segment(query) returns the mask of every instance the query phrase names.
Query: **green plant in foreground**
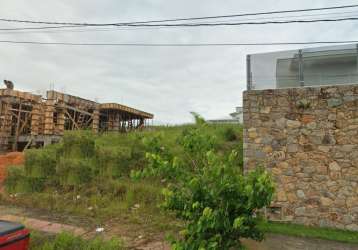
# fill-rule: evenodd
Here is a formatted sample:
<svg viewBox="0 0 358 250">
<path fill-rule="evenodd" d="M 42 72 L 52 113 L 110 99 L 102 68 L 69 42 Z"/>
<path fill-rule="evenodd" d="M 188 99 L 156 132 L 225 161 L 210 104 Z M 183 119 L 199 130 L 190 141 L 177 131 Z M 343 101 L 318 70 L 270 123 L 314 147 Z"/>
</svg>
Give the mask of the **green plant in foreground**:
<svg viewBox="0 0 358 250">
<path fill-rule="evenodd" d="M 158 154 L 146 153 L 146 158 L 148 161 L 148 165 L 142 170 L 138 171 L 132 170 L 130 174 L 130 177 L 135 180 L 141 179 L 141 178 L 153 176 L 157 177 L 161 177 L 162 176 L 169 179 L 173 179 L 175 178 L 182 173 L 183 169 L 182 171 L 178 158 L 174 157 L 173 159 L 169 161 L 164 159 L 159 155 Z"/>
<path fill-rule="evenodd" d="M 270 176 L 264 171 L 259 169 L 243 176 L 237 160 L 238 153 L 234 151 L 227 157 L 219 156 L 215 151 L 213 140 L 209 139 L 201 132 L 206 123 L 186 131 L 180 141 L 184 151 L 188 158 L 179 163 L 175 160 L 169 161 L 163 161 L 160 155 L 150 154 L 156 164 L 149 164 L 149 170 L 144 169 L 141 176 L 135 177 L 159 176 L 171 180 L 164 192 L 165 200 L 163 207 L 176 212 L 178 216 L 188 222 L 186 228 L 182 231 L 180 239 L 171 238 L 172 248 L 178 250 L 215 249 L 229 249 L 233 247 L 242 248 L 241 237 L 263 240 L 262 230 L 258 226 L 262 220 L 257 211 L 270 204 L 274 189 Z M 174 171 L 178 169 L 182 171 Z M 173 177 L 173 173 L 177 174 Z"/>
<path fill-rule="evenodd" d="M 240 237 L 251 238 L 257 240 L 262 240 L 263 234 L 257 225 L 261 222 L 262 218 L 257 214 L 257 210 L 269 204 L 271 200 L 273 192 L 273 185 L 270 178 L 266 172 L 259 170 L 252 172 L 248 175 L 244 176 L 237 172 L 237 169 L 228 162 L 221 162 L 212 152 L 208 152 L 208 165 L 204 166 L 201 170 L 187 178 L 177 185 L 173 185 L 164 191 L 165 199 L 164 207 L 168 209 L 176 211 L 179 216 L 188 221 L 188 227 L 182 232 L 183 238 L 178 240 L 173 240 L 173 249 L 228 249 L 231 247 L 241 247 Z"/>
<path fill-rule="evenodd" d="M 233 211 L 232 217 L 226 218 L 228 212 L 223 212 L 235 203 L 245 204 L 248 194 L 235 185 L 242 180 L 247 184 L 246 177 L 241 176 L 242 163 L 241 126 L 231 125 L 213 125 L 200 121 L 195 125 L 157 128 L 153 130 L 124 134 L 109 133 L 96 136 L 80 131 L 66 133 L 63 142 L 40 149 L 26 151 L 25 168 L 11 168 L 6 183 L 6 188 L 11 197 L 6 197 L 6 202 L 22 206 L 41 208 L 51 211 L 73 215 L 79 215 L 88 222 L 98 224 L 113 218 L 132 223 L 138 223 L 154 230 L 176 224 L 172 213 L 162 212 L 158 213 L 157 205 L 165 200 L 166 208 L 177 213 L 180 217 L 185 219 L 188 226 L 180 239 L 172 239 L 173 246 L 179 249 L 197 249 L 203 246 L 207 248 L 226 249 L 226 240 L 238 236 L 230 244 L 236 245 L 243 233 L 238 234 L 236 229 L 245 227 L 248 223 L 238 218 L 246 211 Z M 231 126 L 238 137 L 236 141 L 228 141 L 222 132 Z M 212 220 L 226 221 L 224 227 L 215 226 L 212 230 L 205 226 Z M 138 179 L 152 176 L 157 177 L 134 182 L 127 178 L 132 171 L 131 178 Z M 251 222 L 256 224 L 255 209 L 249 215 Z M 161 190 L 164 185 L 172 195 L 161 195 Z M 233 192 L 231 199 L 229 194 L 216 197 L 219 192 L 223 194 Z M 196 183 L 201 184 L 195 190 L 190 187 Z M 211 177 L 215 171 L 224 174 Z M 182 221 L 174 229 L 182 228 Z M 200 232 L 195 232 L 201 222 Z M 221 186 L 220 180 L 228 185 Z M 238 152 L 229 153 L 236 148 Z M 174 202 L 176 198 L 180 206 Z M 258 191 L 254 188 L 253 194 Z"/>
<path fill-rule="evenodd" d="M 231 127 L 226 128 L 223 132 L 223 135 L 226 140 L 229 141 L 235 141 L 237 138 L 237 136 L 234 129 Z"/>
</svg>

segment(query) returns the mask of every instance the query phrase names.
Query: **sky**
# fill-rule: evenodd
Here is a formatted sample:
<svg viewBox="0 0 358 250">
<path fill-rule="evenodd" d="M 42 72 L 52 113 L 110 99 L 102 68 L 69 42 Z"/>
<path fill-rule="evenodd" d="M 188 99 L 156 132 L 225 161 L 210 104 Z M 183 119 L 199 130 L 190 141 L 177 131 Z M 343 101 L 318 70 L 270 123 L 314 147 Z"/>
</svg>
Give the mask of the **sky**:
<svg viewBox="0 0 358 250">
<path fill-rule="evenodd" d="M 242 105 L 242 93 L 246 88 L 246 54 L 301 48 L 306 46 L 289 45 L 282 46 L 188 47 L 70 47 L 55 45 L 0 44 L 0 79 L 13 80 L 16 89 L 38 93 L 44 93 L 49 88 L 101 102 L 118 102 L 154 114 L 155 124 L 176 124 L 192 122 L 190 112 L 195 111 L 207 119 L 214 119 L 228 117 L 235 107 Z M 1 0 L 0 5 L 0 18 L 36 20 L 64 22 L 89 22 L 96 23 L 125 22 L 173 18 L 221 15 L 292 9 L 312 8 L 356 4 L 358 1 L 308 0 L 293 1 L 281 0 L 200 0 L 97 0 L 63 0 L 59 1 L 37 0 Z M 336 23 L 294 24 L 227 27 L 174 28 L 151 28 L 117 29 L 88 31 L 83 28 L 79 31 L 19 32 L 0 31 L 0 40 L 87 43 L 225 43 L 286 42 L 326 40 L 358 40 L 358 20 Z M 0 28 L 25 27 L 34 27 L 34 25 L 0 22 Z M 358 14 L 358 8 L 349 10 Z"/>
</svg>

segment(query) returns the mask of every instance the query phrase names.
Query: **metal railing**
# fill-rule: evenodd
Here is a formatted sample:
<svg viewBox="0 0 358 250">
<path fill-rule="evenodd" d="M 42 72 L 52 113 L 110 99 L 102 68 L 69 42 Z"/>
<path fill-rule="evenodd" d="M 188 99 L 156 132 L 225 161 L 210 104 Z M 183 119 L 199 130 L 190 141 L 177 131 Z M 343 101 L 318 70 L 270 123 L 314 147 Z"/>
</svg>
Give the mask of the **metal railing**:
<svg viewBox="0 0 358 250">
<path fill-rule="evenodd" d="M 338 85 L 339 84 L 351 84 L 358 83 L 358 44 L 348 44 L 346 45 L 312 48 L 256 54 L 247 55 L 247 89 L 268 89 L 285 88 L 309 86 Z"/>
</svg>

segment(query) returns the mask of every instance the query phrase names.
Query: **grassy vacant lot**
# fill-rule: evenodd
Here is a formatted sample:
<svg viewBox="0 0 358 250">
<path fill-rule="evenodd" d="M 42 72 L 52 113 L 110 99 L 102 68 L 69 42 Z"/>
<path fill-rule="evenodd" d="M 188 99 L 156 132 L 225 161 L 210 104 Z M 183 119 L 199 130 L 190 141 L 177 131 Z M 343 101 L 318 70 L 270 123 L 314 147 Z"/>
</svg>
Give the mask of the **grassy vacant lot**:
<svg viewBox="0 0 358 250">
<path fill-rule="evenodd" d="M 89 228 L 105 225 L 113 227 L 126 225 L 125 230 L 135 234 L 140 230 L 149 235 L 161 234 L 162 232 L 176 234 L 184 227 L 184 222 L 176 218 L 174 214 L 159 208 L 163 201 L 162 188 L 166 186 L 167 182 L 165 178 L 149 178 L 134 180 L 130 177 L 131 171 L 144 169 L 148 163 L 145 156 L 147 152 L 160 152 L 176 156 L 180 159 L 186 157 L 179 142 L 181 136 L 195 125 L 171 127 L 154 127 L 149 130 L 125 134 L 111 133 L 99 135 L 94 135 L 87 131 L 71 132 L 66 134 L 61 143 L 41 149 L 32 149 L 25 152 L 25 167 L 12 167 L 5 184 L 7 193 L 0 197 L 0 203 L 9 204 L 25 207 L 40 209 L 41 213 L 56 217 L 60 215 L 61 222 L 73 223 Z M 347 231 L 307 227 L 298 225 L 275 223 L 265 223 L 260 226 L 264 232 L 318 238 L 358 244 L 358 234 Z M 123 244 L 116 239 L 105 243 L 98 239 L 91 241 L 86 241 L 64 234 L 58 236 L 47 241 L 48 237 L 40 234 L 34 234 L 33 239 L 32 249 L 36 250 L 49 249 L 121 249 Z M 226 156 L 234 149 L 239 152 L 237 167 L 242 167 L 242 128 L 238 125 L 208 125 L 204 129 L 204 133 L 215 138 L 215 152 L 219 155 Z M 123 227 L 119 230 L 113 230 L 120 236 L 123 232 Z"/>
<path fill-rule="evenodd" d="M 6 183 L 7 194 L 0 199 L 3 204 L 10 204 L 24 207 L 41 209 L 41 213 L 46 213 L 50 215 L 69 215 L 61 217 L 61 221 L 73 223 L 73 216 L 83 225 L 93 228 L 100 225 L 111 224 L 126 224 L 135 225 L 132 231 L 136 231 L 138 227 L 148 233 L 177 233 L 183 228 L 183 222 L 179 220 L 171 213 L 159 208 L 163 200 L 162 188 L 166 186 L 166 180 L 154 177 L 135 181 L 130 178 L 131 170 L 142 170 L 148 164 L 145 156 L 146 152 L 164 151 L 179 158 L 184 157 L 182 149 L 179 145 L 178 138 L 194 125 L 171 127 L 155 127 L 145 131 L 132 132 L 127 134 L 109 133 L 96 136 L 87 131 L 70 132 L 65 135 L 62 142 L 42 149 L 33 149 L 25 151 L 25 162 L 24 167 L 11 167 Z M 238 125 L 209 125 L 205 127 L 205 132 L 216 139 L 215 148 L 216 152 L 221 155 L 229 154 L 233 148 L 242 153 L 242 128 Z M 242 160 L 242 155 L 238 158 Z M 238 164 L 242 166 L 242 161 Z"/>
</svg>

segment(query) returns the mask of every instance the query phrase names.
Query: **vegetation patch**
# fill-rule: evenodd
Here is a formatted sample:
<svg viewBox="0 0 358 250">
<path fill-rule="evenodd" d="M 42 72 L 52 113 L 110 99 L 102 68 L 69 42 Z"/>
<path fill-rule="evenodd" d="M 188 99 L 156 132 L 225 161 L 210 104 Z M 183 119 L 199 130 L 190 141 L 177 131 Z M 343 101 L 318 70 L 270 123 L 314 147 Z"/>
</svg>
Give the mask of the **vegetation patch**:
<svg viewBox="0 0 358 250">
<path fill-rule="evenodd" d="M 286 223 L 272 222 L 268 222 L 260 225 L 261 228 L 264 232 L 269 233 L 287 235 L 301 237 L 316 238 L 341 242 L 348 243 L 358 244 L 358 233 L 356 232 L 344 230 L 334 229 L 328 228 L 310 227 L 302 225 Z"/>
<path fill-rule="evenodd" d="M 103 240 L 102 238 L 97 238 L 89 240 L 86 240 L 80 237 L 74 236 L 69 233 L 61 233 L 55 236 L 51 236 L 42 234 L 38 232 L 31 232 L 30 250 L 119 250 L 124 249 L 122 242 L 118 239 Z"/>
<path fill-rule="evenodd" d="M 163 127 L 148 131 L 125 134 L 106 134 L 97 136 L 86 131 L 66 133 L 61 143 L 38 150 L 26 150 L 24 168 L 11 168 L 4 184 L 9 195 L 3 198 L 6 202 L 23 206 L 42 208 L 52 212 L 75 214 L 88 219 L 94 225 L 101 225 L 110 220 L 118 219 L 147 226 L 153 230 L 173 232 L 170 239 L 173 249 L 228 249 L 232 247 L 242 247 L 239 237 L 249 237 L 259 241 L 264 237 L 258 225 L 262 220 L 257 210 L 269 204 L 273 193 L 273 186 L 268 174 L 261 170 L 247 176 L 243 176 L 242 153 L 242 128 L 237 125 L 208 125 L 201 117 L 194 113 L 196 124 L 169 128 Z M 66 235 L 61 235 L 61 241 L 72 242 Z M 179 228 L 184 230 L 178 235 Z"/>
<path fill-rule="evenodd" d="M 205 133 L 207 125 L 200 117 L 196 117 L 197 127 L 186 130 L 178 142 L 182 149 L 184 157 L 172 156 L 161 149 L 157 152 L 147 153 L 146 157 L 149 163 L 143 170 L 131 172 L 132 179 L 138 180 L 150 177 L 157 177 L 167 180 L 167 185 L 163 192 L 165 200 L 162 206 L 167 209 L 175 212 L 178 217 L 187 222 L 185 229 L 181 231 L 181 237 L 171 239 L 172 248 L 177 250 L 196 249 L 230 249 L 234 247 L 238 249 L 244 248 L 240 241 L 240 237 L 262 240 L 264 235 L 258 225 L 263 219 L 258 212 L 262 208 L 270 204 L 274 189 L 273 184 L 268 174 L 262 170 L 253 171 L 247 175 L 243 175 L 241 156 L 238 151 L 233 150 L 227 154 L 221 154 L 217 152 L 217 143 L 215 138 Z M 234 138 L 225 136 L 226 140 L 230 141 Z"/>
</svg>

